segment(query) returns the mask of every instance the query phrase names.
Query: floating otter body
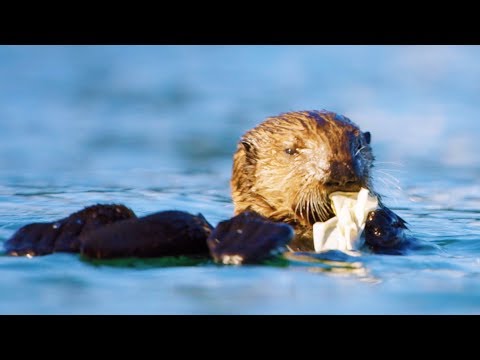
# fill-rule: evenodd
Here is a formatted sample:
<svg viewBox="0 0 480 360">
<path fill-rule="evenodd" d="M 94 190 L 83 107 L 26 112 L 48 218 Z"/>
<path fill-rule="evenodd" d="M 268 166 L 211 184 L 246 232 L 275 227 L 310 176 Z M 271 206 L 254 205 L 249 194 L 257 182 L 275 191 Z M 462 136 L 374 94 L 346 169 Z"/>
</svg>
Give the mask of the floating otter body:
<svg viewBox="0 0 480 360">
<path fill-rule="evenodd" d="M 269 118 L 243 136 L 238 145 L 234 156 L 231 186 L 236 217 L 219 223 L 215 229 L 200 215 L 196 216 L 177 211 L 163 212 L 136 219 L 133 212 L 122 205 L 97 205 L 89 207 L 55 223 L 30 224 L 20 229 L 4 245 L 10 255 L 42 255 L 57 251 L 80 252 L 87 256 L 101 258 L 129 256 L 152 257 L 171 255 L 204 255 L 209 252 L 216 261 L 235 264 L 259 261 L 285 250 L 286 245 L 291 251 L 313 251 L 312 227 L 315 222 L 328 220 L 334 216 L 328 195 L 336 191 L 355 192 L 364 187 L 381 199 L 373 190 L 370 172 L 374 159 L 370 145 L 370 133 L 360 131 L 359 127 L 345 117 L 328 111 L 306 111 L 288 113 Z M 365 228 L 365 240 L 370 249 L 381 252 L 400 249 L 404 238 L 405 222 L 380 202 L 380 208 L 369 213 Z"/>
</svg>

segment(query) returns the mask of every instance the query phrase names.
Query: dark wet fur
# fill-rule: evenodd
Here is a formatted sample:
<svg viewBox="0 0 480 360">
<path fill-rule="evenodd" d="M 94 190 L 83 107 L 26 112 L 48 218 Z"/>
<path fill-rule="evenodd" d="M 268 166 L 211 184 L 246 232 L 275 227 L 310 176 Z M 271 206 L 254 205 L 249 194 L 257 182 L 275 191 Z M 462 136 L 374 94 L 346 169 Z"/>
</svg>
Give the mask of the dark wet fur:
<svg viewBox="0 0 480 360">
<path fill-rule="evenodd" d="M 94 232 L 85 233 L 79 237 L 82 255 L 100 259 L 127 257 L 154 257 L 188 255 L 203 255 L 207 256 L 209 252 L 206 241 L 213 228 L 202 215 L 194 215 L 180 211 L 164 211 L 139 218 L 118 222 L 105 226 Z"/>
<path fill-rule="evenodd" d="M 136 218 L 132 210 L 122 205 L 114 204 L 110 205 L 106 204 L 101 205 L 97 204 L 83 209 L 55 222 L 43 223 L 35 223 L 29 224 L 19 229 L 4 245 L 7 254 L 19 256 L 27 255 L 46 255 L 55 252 L 70 252 L 75 253 L 79 252 L 80 248 L 79 236 L 96 230 L 106 225 L 127 219 Z"/>
</svg>

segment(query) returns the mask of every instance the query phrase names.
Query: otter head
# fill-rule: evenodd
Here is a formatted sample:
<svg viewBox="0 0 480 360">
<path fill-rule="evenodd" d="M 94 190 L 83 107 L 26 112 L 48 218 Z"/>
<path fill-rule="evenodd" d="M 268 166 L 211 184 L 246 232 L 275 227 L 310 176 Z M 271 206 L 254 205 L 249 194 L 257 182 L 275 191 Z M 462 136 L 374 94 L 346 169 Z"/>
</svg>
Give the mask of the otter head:
<svg viewBox="0 0 480 360">
<path fill-rule="evenodd" d="M 234 156 L 233 171 L 231 182 L 232 194 L 236 214 L 249 209 L 271 219 L 311 227 L 316 221 L 325 221 L 334 216 L 328 196 L 331 192 L 338 191 L 357 192 L 363 187 L 372 191 L 370 175 L 373 159 L 370 143 L 370 133 L 360 131 L 359 127 L 347 118 L 332 112 L 322 111 L 306 111 L 302 112 L 292 112 L 269 118 L 243 136 L 238 145 Z"/>
</svg>

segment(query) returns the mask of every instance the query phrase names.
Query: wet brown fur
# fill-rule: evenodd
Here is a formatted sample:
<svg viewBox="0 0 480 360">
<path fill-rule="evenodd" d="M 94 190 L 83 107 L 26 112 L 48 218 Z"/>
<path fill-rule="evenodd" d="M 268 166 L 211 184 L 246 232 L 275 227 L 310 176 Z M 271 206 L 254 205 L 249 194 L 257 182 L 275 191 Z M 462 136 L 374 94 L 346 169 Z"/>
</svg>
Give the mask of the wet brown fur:
<svg viewBox="0 0 480 360">
<path fill-rule="evenodd" d="M 254 211 L 272 220 L 285 222 L 294 226 L 297 235 L 289 247 L 295 251 L 313 251 L 312 230 L 313 222 L 325 221 L 334 216 L 327 195 L 334 191 L 357 191 L 364 186 L 373 192 L 370 173 L 373 161 L 372 151 L 366 137 L 351 120 L 335 113 L 326 111 L 304 111 L 286 113 L 268 118 L 256 127 L 244 134 L 237 147 L 234 157 L 231 185 L 232 195 L 236 214 L 249 210 Z"/>
</svg>

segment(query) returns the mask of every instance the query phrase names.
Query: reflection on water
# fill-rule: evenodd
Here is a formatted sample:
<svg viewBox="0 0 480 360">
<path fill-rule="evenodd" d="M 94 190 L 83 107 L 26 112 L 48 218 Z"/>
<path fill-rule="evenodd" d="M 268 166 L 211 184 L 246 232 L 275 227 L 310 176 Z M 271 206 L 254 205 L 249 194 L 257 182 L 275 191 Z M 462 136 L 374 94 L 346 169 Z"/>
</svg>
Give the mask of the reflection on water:
<svg viewBox="0 0 480 360">
<path fill-rule="evenodd" d="M 362 261 L 357 256 L 351 256 L 339 251 L 327 251 L 320 253 L 288 253 L 284 255 L 290 262 L 291 266 L 304 266 L 308 267 L 308 271 L 315 273 L 329 273 L 338 275 L 355 276 L 366 281 L 375 282 L 380 280 L 374 278 L 369 272 Z"/>
<path fill-rule="evenodd" d="M 364 46 L 313 47 L 241 46 L 138 46 L 22 47 L 0 46 L 0 129 L 3 136 L 0 145 L 0 240 L 6 240 L 18 227 L 34 221 L 52 221 L 93 203 L 124 203 L 140 215 L 172 208 L 203 214 L 213 225 L 233 214 L 229 188 L 232 153 L 241 134 L 267 116 L 290 110 L 325 108 L 345 114 L 371 133 L 377 163 L 374 182 L 384 201 L 408 222 L 413 233 L 426 244 L 406 256 L 330 252 L 321 254 L 287 254 L 288 261 L 272 261 L 264 266 L 217 266 L 210 261 L 186 258 L 100 262 L 87 261 L 76 255 L 60 254 L 29 259 L 0 256 L 0 313 L 181 313 L 185 314 L 276 313 L 308 314 L 313 313 L 480 313 L 480 159 L 478 91 L 480 80 L 480 47 Z"/>
</svg>

